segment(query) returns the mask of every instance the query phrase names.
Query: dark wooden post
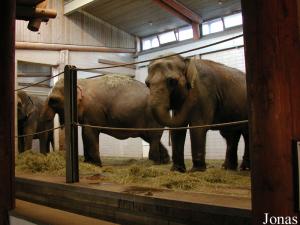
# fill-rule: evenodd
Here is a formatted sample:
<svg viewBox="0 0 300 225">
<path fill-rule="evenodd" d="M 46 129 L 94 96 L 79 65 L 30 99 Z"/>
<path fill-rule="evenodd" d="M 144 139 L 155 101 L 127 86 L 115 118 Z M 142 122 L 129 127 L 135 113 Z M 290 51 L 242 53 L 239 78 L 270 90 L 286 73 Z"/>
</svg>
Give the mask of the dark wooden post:
<svg viewBox="0 0 300 225">
<path fill-rule="evenodd" d="M 262 224 L 266 212 L 271 216 L 298 216 L 298 222 L 300 218 L 295 208 L 296 201 L 295 188 L 296 179 L 293 179 L 293 170 L 297 166 L 293 163 L 292 146 L 292 140 L 300 140 L 300 44 L 298 28 L 299 24 L 299 11 L 297 11 L 297 0 L 283 0 L 279 1 L 265 0 L 242 0 L 242 5 L 245 45 L 245 51 L 249 108 L 250 142 L 252 166 L 252 200 L 253 224 Z"/>
<path fill-rule="evenodd" d="M 14 132 L 15 124 L 14 101 L 15 95 L 14 89 L 15 81 L 15 77 L 14 73 L 15 69 L 15 7 L 16 1 L 2 1 L 0 9 L 0 48 L 2 52 L 0 62 L 0 100 L 1 104 L 0 111 L 0 116 L 1 120 L 0 125 L 0 224 L 9 224 L 8 217 L 8 210 L 12 209 L 15 205 L 14 192 L 14 142 L 15 130 Z"/>
<path fill-rule="evenodd" d="M 77 125 L 73 125 L 77 122 L 77 74 L 76 67 L 68 65 L 64 69 L 64 94 L 65 102 L 64 109 L 65 131 L 66 160 L 66 182 L 69 183 L 78 182 L 79 180 L 78 155 L 78 132 Z"/>
</svg>

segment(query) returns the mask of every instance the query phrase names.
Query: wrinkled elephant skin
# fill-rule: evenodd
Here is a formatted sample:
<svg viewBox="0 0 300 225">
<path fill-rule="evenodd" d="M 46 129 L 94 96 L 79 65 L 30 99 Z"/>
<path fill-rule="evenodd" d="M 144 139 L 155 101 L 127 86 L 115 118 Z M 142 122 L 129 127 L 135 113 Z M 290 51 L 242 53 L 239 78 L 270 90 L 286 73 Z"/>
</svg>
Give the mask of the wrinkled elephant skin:
<svg viewBox="0 0 300 225">
<path fill-rule="evenodd" d="M 89 124 L 97 126 L 133 128 L 146 128 L 163 127 L 157 123 L 153 117 L 148 103 L 149 91 L 147 87 L 142 83 L 124 75 L 110 74 L 98 78 L 88 79 L 79 79 L 77 85 L 77 103 L 78 119 L 80 123 Z M 150 144 L 149 159 L 157 163 L 168 163 L 170 159 L 167 151 L 160 141 L 162 135 L 162 131 L 117 131 L 87 127 L 82 127 L 82 135 L 85 161 L 100 165 L 101 167 L 101 161 L 99 151 L 99 136 L 100 132 L 105 133 L 119 139 L 126 139 L 132 137 L 140 137 Z M 55 86 L 48 98 L 48 102 L 43 115 L 49 119 L 53 119 L 54 115 L 58 112 L 61 124 L 64 122 L 64 82 L 62 78 Z"/>
<path fill-rule="evenodd" d="M 247 120 L 247 102 L 245 74 L 240 71 L 212 61 L 191 59 L 180 57 L 182 56 L 174 56 L 156 60 L 151 62 L 148 68 L 148 75 L 146 83 L 150 90 L 150 103 L 154 117 L 161 125 L 171 127 L 186 126 L 205 125 L 243 120 Z M 242 134 L 245 141 L 245 151 L 241 169 L 250 169 L 248 138 L 248 129 L 247 125 L 237 125 L 228 127 L 218 128 L 221 134 L 226 140 L 227 145 L 226 158 L 223 166 L 227 169 L 236 169 L 238 164 L 237 151 L 238 142 Z M 191 129 L 190 133 L 192 153 L 193 165 L 192 171 L 202 171 L 206 169 L 205 156 L 205 146 L 207 129 Z M 184 145 L 186 134 L 186 130 L 178 130 L 172 132 L 171 136 L 172 140 L 173 162 L 172 170 L 183 172 L 186 170 L 184 162 Z M 169 110 L 173 110 L 173 116 L 170 116 Z"/>
</svg>

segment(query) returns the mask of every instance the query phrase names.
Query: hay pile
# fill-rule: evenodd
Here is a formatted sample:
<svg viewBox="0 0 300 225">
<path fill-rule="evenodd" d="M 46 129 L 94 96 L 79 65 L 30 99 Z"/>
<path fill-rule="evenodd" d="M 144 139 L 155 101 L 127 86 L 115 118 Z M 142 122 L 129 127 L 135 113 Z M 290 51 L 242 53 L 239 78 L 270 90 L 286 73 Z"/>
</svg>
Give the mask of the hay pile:
<svg viewBox="0 0 300 225">
<path fill-rule="evenodd" d="M 208 168 L 206 172 L 183 173 L 173 172 L 170 171 L 171 164 L 165 165 L 154 165 L 151 161 L 143 159 L 134 159 L 102 157 L 103 165 L 101 168 L 84 162 L 81 156 L 79 165 L 81 178 L 85 178 L 89 180 L 97 181 L 99 183 L 106 182 L 152 188 L 164 188 L 176 190 L 192 191 L 236 195 L 250 197 L 250 173 L 246 171 L 228 171 L 221 169 L 222 160 L 208 160 Z M 17 156 L 16 163 L 16 172 L 46 174 L 50 176 L 65 176 L 65 163 L 64 152 L 52 152 L 46 156 L 42 154 L 28 151 Z M 191 160 L 186 160 L 187 168 L 191 168 Z"/>
</svg>

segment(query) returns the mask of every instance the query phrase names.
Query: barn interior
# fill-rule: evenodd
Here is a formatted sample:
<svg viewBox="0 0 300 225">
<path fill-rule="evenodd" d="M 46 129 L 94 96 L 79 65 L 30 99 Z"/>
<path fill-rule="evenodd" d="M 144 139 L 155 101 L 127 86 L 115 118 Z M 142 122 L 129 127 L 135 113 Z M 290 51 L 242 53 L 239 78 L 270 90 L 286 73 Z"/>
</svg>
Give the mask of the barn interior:
<svg viewBox="0 0 300 225">
<path fill-rule="evenodd" d="M 262 224 L 268 214 L 270 218 L 269 224 L 299 221 L 300 107 L 299 75 L 300 69 L 300 4 L 298 0 L 275 2 L 271 1 L 209 0 L 112 0 L 17 0 L 3 3 L 1 10 L 1 48 L 4 52 L 0 65 L 2 78 L 0 88 L 3 105 L 0 109 L 0 117 L 5 119 L 0 124 L 0 180 L 0 224 L 206 224 Z M 77 98 L 72 91 L 77 85 L 73 78 L 92 80 L 96 77 L 108 74 L 117 74 L 145 83 L 148 75 L 149 62 L 166 54 L 178 54 L 189 59 L 211 60 L 239 70 L 246 73 L 248 102 L 249 144 L 242 137 L 238 143 L 238 162 L 242 162 L 245 146 L 250 146 L 251 171 L 229 171 L 221 168 L 226 154 L 226 143 L 218 131 L 209 130 L 206 137 L 206 157 L 208 164 L 206 172 L 182 173 L 170 171 L 171 164 L 155 165 L 148 161 L 150 145 L 141 138 L 131 138 L 120 140 L 104 133 L 99 136 L 100 150 L 103 167 L 92 166 L 83 162 L 85 142 L 81 139 L 83 126 L 73 126 L 73 120 L 78 115 L 74 106 L 66 115 L 65 129 L 54 129 L 50 153 L 46 156 L 39 153 L 41 140 L 33 139 L 31 150 L 20 154 L 17 111 L 17 91 L 23 91 L 46 101 L 57 82 L 63 78 L 71 84 L 65 99 L 71 105 L 77 105 Z M 192 166 L 192 146 L 189 130 L 184 143 L 184 156 L 188 171 Z M 172 158 L 172 144 L 169 130 L 164 130 L 161 141 Z M 54 116 L 54 128 L 60 128 L 61 124 L 58 116 Z M 158 180 L 162 173 L 169 182 Z M 106 174 L 113 174 L 115 179 L 108 178 Z M 135 175 L 134 179 L 128 175 Z"/>
</svg>

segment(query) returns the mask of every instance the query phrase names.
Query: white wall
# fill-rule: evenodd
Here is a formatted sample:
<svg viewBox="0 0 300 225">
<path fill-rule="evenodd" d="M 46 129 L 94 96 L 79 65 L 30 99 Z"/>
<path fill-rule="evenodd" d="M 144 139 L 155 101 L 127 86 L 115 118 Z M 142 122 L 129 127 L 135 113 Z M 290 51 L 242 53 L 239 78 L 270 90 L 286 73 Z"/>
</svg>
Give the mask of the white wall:
<svg viewBox="0 0 300 225">
<path fill-rule="evenodd" d="M 244 55 L 243 38 L 241 37 L 236 39 L 206 48 L 183 54 L 184 57 L 195 55 L 199 55 L 203 59 L 208 59 L 245 71 Z M 231 29 L 224 32 L 209 35 L 204 37 L 198 41 L 177 46 L 165 47 L 156 51 L 153 49 L 147 52 L 140 54 L 135 61 L 140 61 L 154 58 L 167 53 L 176 53 L 204 46 L 215 42 L 242 34 L 242 27 Z M 206 156 L 207 159 L 224 159 L 226 147 L 225 141 L 219 133 L 218 131 L 210 131 L 207 133 Z M 141 67 L 136 70 L 136 79 L 144 82 L 147 75 L 147 67 L 148 63 L 144 63 L 139 65 Z M 189 132 L 187 134 L 185 145 L 185 158 L 191 158 L 191 149 Z M 171 146 L 169 146 L 169 136 L 168 132 L 164 132 L 162 141 L 171 154 Z M 241 159 L 244 151 L 244 143 L 243 138 L 240 139 L 238 150 L 239 159 Z M 144 148 L 144 152 L 146 152 L 145 147 Z"/>
</svg>

